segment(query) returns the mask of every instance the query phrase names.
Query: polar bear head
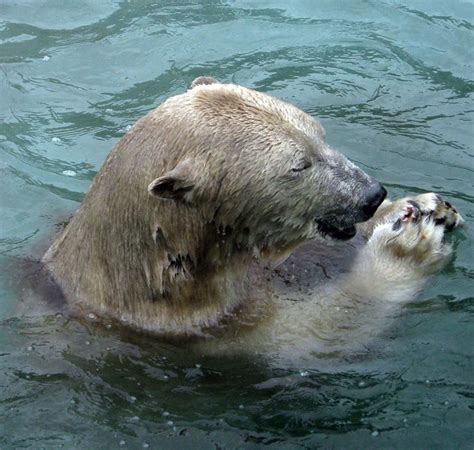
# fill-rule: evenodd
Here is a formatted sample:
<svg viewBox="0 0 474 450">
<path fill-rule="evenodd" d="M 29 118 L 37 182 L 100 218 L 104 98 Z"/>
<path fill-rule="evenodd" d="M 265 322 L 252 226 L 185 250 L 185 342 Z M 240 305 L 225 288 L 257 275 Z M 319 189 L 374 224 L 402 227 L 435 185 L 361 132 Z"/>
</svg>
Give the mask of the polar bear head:
<svg viewBox="0 0 474 450">
<path fill-rule="evenodd" d="M 173 127 L 173 147 L 180 154 L 165 158 L 172 161 L 170 169 L 149 183 L 149 192 L 160 199 L 174 202 L 178 206 L 201 209 L 208 221 L 236 237 L 236 245 L 251 246 L 264 251 L 283 250 L 306 240 L 321 237 L 343 240 L 355 236 L 355 224 L 370 219 L 387 193 L 382 186 L 326 143 L 324 131 L 320 123 L 295 107 L 264 94 L 235 85 L 224 85 L 203 77 L 194 81 L 192 89 L 182 96 L 173 97 L 163 105 L 162 116 L 175 119 L 165 127 Z"/>
</svg>

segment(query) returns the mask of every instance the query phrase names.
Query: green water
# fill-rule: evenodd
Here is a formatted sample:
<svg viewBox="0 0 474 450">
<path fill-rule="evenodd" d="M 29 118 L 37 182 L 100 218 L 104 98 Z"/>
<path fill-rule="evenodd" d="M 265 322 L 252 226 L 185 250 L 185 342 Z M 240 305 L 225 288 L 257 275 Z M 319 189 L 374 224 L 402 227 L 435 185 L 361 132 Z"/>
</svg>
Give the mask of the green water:
<svg viewBox="0 0 474 450">
<path fill-rule="evenodd" d="M 455 259 L 403 313 L 372 355 L 355 360 L 315 362 L 306 367 L 281 367 L 250 356 L 237 358 L 199 357 L 181 346 L 134 334 L 115 325 L 109 328 L 58 316 L 20 317 L 16 311 L 20 295 L 11 282 L 25 276 L 16 263 L 25 258 L 39 258 L 56 225 L 76 209 L 106 154 L 130 124 L 171 95 L 181 93 L 197 75 L 209 75 L 275 95 L 321 119 L 331 143 L 384 183 L 392 196 L 435 190 L 458 206 L 472 230 L 474 220 L 473 77 L 474 6 L 472 2 L 430 0 L 372 1 L 234 1 L 222 2 L 50 0 L 0 0 L 0 444 L 0 448 L 156 448 L 160 449 L 257 448 L 472 448 L 474 443 L 473 244 L 468 232 L 454 235 Z"/>
</svg>

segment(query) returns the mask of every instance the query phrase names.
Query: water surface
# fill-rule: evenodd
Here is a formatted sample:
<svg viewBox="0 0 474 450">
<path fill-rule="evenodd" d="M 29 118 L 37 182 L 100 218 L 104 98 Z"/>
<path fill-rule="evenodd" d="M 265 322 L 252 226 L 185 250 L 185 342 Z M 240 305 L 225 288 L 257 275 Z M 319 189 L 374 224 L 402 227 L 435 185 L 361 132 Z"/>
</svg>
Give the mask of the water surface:
<svg viewBox="0 0 474 450">
<path fill-rule="evenodd" d="M 474 218 L 474 162 L 472 117 L 474 8 L 471 2 L 430 0 L 406 1 L 234 1 L 223 2 L 2 0 L 0 7 L 0 271 L 0 448 L 260 448 L 472 448 L 474 415 L 473 240 L 459 232 L 454 236 L 455 258 L 414 303 L 410 304 L 373 354 L 358 360 L 315 362 L 305 367 L 279 367 L 255 357 L 223 358 L 190 354 L 186 348 L 132 333 L 113 324 L 110 328 L 57 316 L 21 317 L 15 311 L 20 298 L 11 281 L 23 277 L 15 263 L 26 258 L 39 258 L 56 225 L 76 209 L 111 147 L 134 121 L 172 95 L 183 92 L 195 77 L 203 74 L 250 87 L 288 100 L 323 122 L 329 142 L 386 185 L 393 197 L 432 190 L 442 193 L 460 209 L 472 229 Z"/>
</svg>

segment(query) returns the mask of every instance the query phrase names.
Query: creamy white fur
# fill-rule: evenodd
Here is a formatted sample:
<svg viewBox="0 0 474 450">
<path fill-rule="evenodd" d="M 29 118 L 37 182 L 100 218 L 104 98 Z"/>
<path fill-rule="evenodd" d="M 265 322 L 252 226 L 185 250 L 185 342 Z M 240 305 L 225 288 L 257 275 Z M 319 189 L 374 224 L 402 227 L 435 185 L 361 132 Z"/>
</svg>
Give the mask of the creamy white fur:
<svg viewBox="0 0 474 450">
<path fill-rule="evenodd" d="M 325 286 L 302 291 L 296 296 L 292 293 L 292 301 L 282 295 L 274 299 L 271 306 L 266 305 L 252 312 L 258 319 L 250 330 L 241 328 L 230 337 L 204 345 L 206 351 L 227 353 L 232 352 L 256 352 L 271 358 L 290 360 L 311 358 L 324 355 L 344 355 L 366 350 L 376 337 L 386 330 L 406 303 L 415 299 L 429 277 L 441 269 L 451 256 L 451 246 L 443 240 L 447 228 L 458 226 L 464 222 L 458 212 L 438 196 L 430 193 L 421 195 L 410 199 L 406 198 L 393 202 L 386 200 L 380 213 L 365 226 L 365 230 L 373 230 L 366 244 L 359 249 L 349 272 Z M 416 206 L 410 204 L 414 199 Z M 437 225 L 436 220 L 443 222 Z"/>
</svg>

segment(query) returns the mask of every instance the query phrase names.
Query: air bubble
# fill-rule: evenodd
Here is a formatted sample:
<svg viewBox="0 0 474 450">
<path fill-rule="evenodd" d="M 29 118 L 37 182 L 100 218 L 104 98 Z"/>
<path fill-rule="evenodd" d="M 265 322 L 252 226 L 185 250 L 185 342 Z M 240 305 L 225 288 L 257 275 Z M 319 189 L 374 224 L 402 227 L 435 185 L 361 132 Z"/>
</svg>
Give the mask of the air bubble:
<svg viewBox="0 0 474 450">
<path fill-rule="evenodd" d="M 65 170 L 61 173 L 64 175 L 73 177 L 76 176 L 76 172 L 72 170 Z"/>
<path fill-rule="evenodd" d="M 56 143 L 60 143 L 61 141 L 61 139 L 57 137 L 53 137 L 51 140 L 51 142 Z"/>
<path fill-rule="evenodd" d="M 371 435 L 371 436 L 376 437 L 379 435 L 379 432 L 376 430 L 372 432 Z"/>
<path fill-rule="evenodd" d="M 49 61 L 50 60 L 50 56 L 46 55 L 42 58 L 44 62 L 45 61 Z"/>
</svg>

